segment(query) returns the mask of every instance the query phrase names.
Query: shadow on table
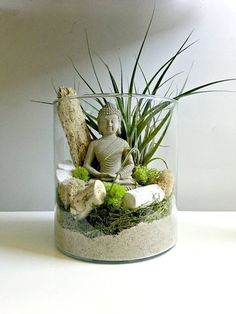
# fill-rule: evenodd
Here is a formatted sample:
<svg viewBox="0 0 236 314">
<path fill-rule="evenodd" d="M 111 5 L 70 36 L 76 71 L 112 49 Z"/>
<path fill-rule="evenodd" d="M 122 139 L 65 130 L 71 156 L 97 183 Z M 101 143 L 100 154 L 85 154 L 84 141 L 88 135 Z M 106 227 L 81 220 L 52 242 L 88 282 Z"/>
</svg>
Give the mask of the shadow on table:
<svg viewBox="0 0 236 314">
<path fill-rule="evenodd" d="M 37 219 L 24 219 L 22 216 L 20 222 L 16 219 L 6 220 L 0 220 L 0 247 L 15 251 L 25 251 L 34 254 L 47 256 L 55 258 L 69 259 L 66 257 L 56 249 L 54 241 L 54 234 L 53 219 L 50 217 L 44 218 L 37 217 Z M 20 218 L 17 215 L 16 218 Z"/>
</svg>

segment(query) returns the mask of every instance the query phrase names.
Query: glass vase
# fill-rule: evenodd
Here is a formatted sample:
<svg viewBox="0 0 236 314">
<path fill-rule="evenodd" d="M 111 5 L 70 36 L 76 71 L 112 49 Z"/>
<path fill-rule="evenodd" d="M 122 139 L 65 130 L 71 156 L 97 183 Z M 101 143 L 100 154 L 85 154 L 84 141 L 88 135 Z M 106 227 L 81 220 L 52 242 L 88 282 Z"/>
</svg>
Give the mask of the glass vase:
<svg viewBox="0 0 236 314">
<path fill-rule="evenodd" d="M 176 188 L 177 150 L 177 138 L 176 133 L 177 119 L 176 110 L 177 102 L 173 99 L 149 95 L 127 94 L 96 94 L 77 97 L 75 92 L 69 92 L 59 97 L 54 106 L 54 142 L 56 195 L 55 216 L 55 238 L 57 248 L 66 255 L 83 260 L 96 262 L 115 263 L 137 261 L 156 256 L 167 251 L 175 245 L 177 233 L 177 212 L 175 196 Z M 102 108 L 112 108 L 107 111 L 103 110 L 103 119 L 114 117 L 117 113 L 118 121 L 117 132 L 113 133 L 114 143 L 103 148 L 104 160 L 100 161 L 99 145 L 105 141 L 106 137 L 99 127 L 98 115 Z M 116 170 L 108 176 L 102 175 L 109 159 L 116 165 Z M 127 158 L 131 161 L 129 168 L 130 174 L 122 177 L 122 171 Z M 88 159 L 95 172 L 89 173 Z M 99 150 L 88 153 L 96 144 Z M 105 126 L 112 134 L 113 126 Z M 121 152 L 125 147 L 126 155 Z"/>
</svg>

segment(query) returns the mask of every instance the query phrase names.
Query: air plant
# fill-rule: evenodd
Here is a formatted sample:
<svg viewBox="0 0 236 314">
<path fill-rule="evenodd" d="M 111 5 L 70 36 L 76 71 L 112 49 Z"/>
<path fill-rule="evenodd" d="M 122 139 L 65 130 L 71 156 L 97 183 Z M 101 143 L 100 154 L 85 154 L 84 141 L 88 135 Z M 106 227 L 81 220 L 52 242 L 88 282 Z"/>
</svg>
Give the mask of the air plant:
<svg viewBox="0 0 236 314">
<path fill-rule="evenodd" d="M 169 78 L 166 78 L 172 65 L 178 56 L 193 45 L 195 42 L 188 43 L 192 34 L 190 33 L 176 53 L 161 66 L 157 69 L 152 77 L 147 78 L 143 70 L 140 65 L 140 60 L 144 46 L 147 37 L 153 20 L 154 9 L 151 18 L 143 40 L 137 55 L 133 68 L 127 90 L 125 90 L 124 84 L 122 64 L 120 60 L 120 77 L 118 82 L 108 65 L 100 58 L 106 69 L 109 75 L 110 81 L 117 107 L 120 111 L 122 116 L 121 123 L 121 137 L 127 141 L 133 150 L 133 155 L 136 165 L 141 165 L 145 166 L 155 159 L 162 159 L 155 156 L 165 136 L 171 121 L 174 107 L 176 102 L 182 98 L 204 92 L 203 88 L 235 79 L 225 79 L 209 82 L 185 91 L 187 77 L 179 92 L 170 100 L 152 102 L 152 97 L 155 98 L 162 86 L 173 79 L 178 73 Z M 99 88 L 99 92 L 96 91 L 83 76 L 75 65 L 71 59 L 71 62 L 76 72 L 97 100 L 98 107 L 96 108 L 87 101 L 87 104 L 93 106 L 93 109 L 97 110 L 107 102 L 99 77 L 95 67 L 87 35 L 86 33 L 88 52 L 92 68 Z M 135 81 L 138 70 L 141 71 L 145 84 L 140 95 L 136 99 L 136 103 L 132 105 L 132 97 L 135 98 L 135 94 L 137 94 Z M 86 121 L 94 138 L 96 137 L 93 131 L 97 131 L 97 118 L 86 110 L 84 110 L 86 117 Z M 170 86 L 163 96 L 167 97 L 173 94 Z M 151 98 L 146 98 L 147 95 Z"/>
<path fill-rule="evenodd" d="M 197 41 L 189 42 L 192 32 L 189 34 L 175 54 L 156 70 L 154 74 L 148 78 L 140 65 L 140 61 L 143 50 L 154 16 L 154 9 L 143 40 L 134 63 L 129 82 L 127 87 L 124 86 L 124 79 L 122 62 L 119 59 L 120 67 L 119 80 L 104 60 L 100 58 L 108 73 L 113 94 L 111 95 L 115 100 L 115 104 L 121 113 L 121 132 L 120 137 L 127 141 L 131 147 L 135 165 L 147 166 L 151 162 L 156 159 L 160 159 L 166 164 L 164 160 L 156 155 L 159 148 L 160 147 L 170 125 L 175 105 L 179 100 L 185 97 L 207 92 L 204 88 L 221 83 L 234 80 L 229 78 L 210 82 L 185 90 L 188 77 L 185 80 L 183 85 L 179 91 L 173 96 L 174 92 L 172 89 L 173 84 L 169 86 L 163 96 L 166 100 L 160 100 L 160 88 L 169 82 L 173 83 L 174 78 L 180 73 L 167 77 L 170 69 L 176 58 L 193 45 Z M 89 58 L 99 89 L 98 91 L 85 79 L 76 66 L 71 58 L 70 59 L 75 70 L 79 77 L 88 88 L 96 101 L 98 106 L 91 104 L 88 96 L 87 100 L 84 96 L 78 96 L 84 99 L 84 103 L 92 107 L 96 112 L 107 103 L 109 94 L 104 93 L 94 62 L 90 47 L 87 32 L 86 37 Z M 96 132 L 98 132 L 97 121 L 97 117 L 83 107 L 83 111 L 86 117 L 86 122 L 89 128 L 92 138 L 96 139 Z M 145 83 L 140 94 L 137 96 L 136 81 L 138 70 L 144 78 Z"/>
</svg>

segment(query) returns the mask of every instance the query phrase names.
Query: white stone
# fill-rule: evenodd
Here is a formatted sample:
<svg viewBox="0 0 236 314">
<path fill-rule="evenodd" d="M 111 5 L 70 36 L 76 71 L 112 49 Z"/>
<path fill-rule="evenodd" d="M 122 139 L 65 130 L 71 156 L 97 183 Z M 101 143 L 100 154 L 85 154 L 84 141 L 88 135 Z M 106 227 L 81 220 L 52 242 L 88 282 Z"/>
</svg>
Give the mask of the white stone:
<svg viewBox="0 0 236 314">
<path fill-rule="evenodd" d="M 56 177 L 59 183 L 60 183 L 66 180 L 67 179 L 72 178 L 72 172 L 67 170 L 57 169 L 56 172 Z"/>
<path fill-rule="evenodd" d="M 150 204 L 155 201 L 161 201 L 164 199 L 165 195 L 164 191 L 156 184 L 146 185 L 148 186 L 138 187 L 138 188 L 128 191 L 125 195 L 123 201 L 123 205 L 127 208 L 134 209 L 141 206 L 145 206 Z"/>
<path fill-rule="evenodd" d="M 67 179 L 72 178 L 72 170 L 75 169 L 75 168 L 71 160 L 66 160 L 61 163 L 58 164 L 56 172 L 56 177 L 59 183 L 60 183 Z"/>
<path fill-rule="evenodd" d="M 104 200 L 106 196 L 106 190 L 104 184 L 99 180 L 95 180 L 95 181 L 88 185 L 87 186 L 83 191 L 77 193 L 77 194 L 73 200 L 73 201 L 70 208 L 70 212 L 74 215 L 75 215 L 80 219 L 82 219 L 88 216 L 91 211 L 96 207 L 104 203 Z"/>
<path fill-rule="evenodd" d="M 58 164 L 58 168 L 64 170 L 71 171 L 76 168 L 74 166 L 74 165 L 71 160 L 66 160 L 63 162 Z"/>
</svg>

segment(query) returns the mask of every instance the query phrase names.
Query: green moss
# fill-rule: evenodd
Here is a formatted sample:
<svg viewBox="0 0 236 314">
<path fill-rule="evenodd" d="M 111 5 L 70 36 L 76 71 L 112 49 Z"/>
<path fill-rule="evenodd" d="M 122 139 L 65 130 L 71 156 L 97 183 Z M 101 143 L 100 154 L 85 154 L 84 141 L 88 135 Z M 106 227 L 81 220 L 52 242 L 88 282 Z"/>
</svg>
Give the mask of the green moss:
<svg viewBox="0 0 236 314">
<path fill-rule="evenodd" d="M 159 176 L 159 172 L 156 168 L 152 168 L 148 169 L 147 166 L 137 166 L 135 169 L 133 176 L 135 180 L 136 180 L 138 184 L 143 185 L 147 185 L 152 183 L 156 181 L 154 180 Z"/>
<path fill-rule="evenodd" d="M 105 205 L 117 207 L 119 208 L 121 206 L 123 199 L 124 196 L 126 192 L 126 188 L 123 186 L 119 184 L 115 183 L 110 183 L 104 182 L 107 194 L 105 200 Z"/>
<path fill-rule="evenodd" d="M 133 176 L 135 180 L 136 180 L 138 184 L 142 185 L 146 185 L 147 184 L 148 176 L 147 171 L 147 167 L 145 166 L 137 166 L 135 169 Z"/>
<path fill-rule="evenodd" d="M 72 172 L 72 176 L 81 180 L 85 181 L 85 182 L 89 181 L 90 177 L 88 170 L 85 167 L 79 166 L 75 168 Z"/>
<path fill-rule="evenodd" d="M 151 168 L 147 170 L 148 180 L 147 179 L 147 184 L 151 184 L 155 182 L 158 177 L 160 173 L 156 168 Z"/>
</svg>

